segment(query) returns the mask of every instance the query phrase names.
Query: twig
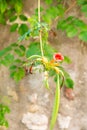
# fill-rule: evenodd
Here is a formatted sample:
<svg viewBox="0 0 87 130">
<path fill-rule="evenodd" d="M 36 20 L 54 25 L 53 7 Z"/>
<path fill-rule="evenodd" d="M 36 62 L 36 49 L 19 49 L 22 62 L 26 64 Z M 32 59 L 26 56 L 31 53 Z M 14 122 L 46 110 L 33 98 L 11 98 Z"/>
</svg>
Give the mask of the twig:
<svg viewBox="0 0 87 130">
<path fill-rule="evenodd" d="M 42 57 L 44 56 L 43 49 L 42 36 L 41 31 L 40 29 L 39 35 L 40 41 L 40 45 Z M 40 19 L 40 0 L 38 0 L 38 22 L 40 23 L 41 22 Z"/>
<path fill-rule="evenodd" d="M 65 14 L 69 12 L 76 4 L 76 0 L 65 12 Z"/>
</svg>

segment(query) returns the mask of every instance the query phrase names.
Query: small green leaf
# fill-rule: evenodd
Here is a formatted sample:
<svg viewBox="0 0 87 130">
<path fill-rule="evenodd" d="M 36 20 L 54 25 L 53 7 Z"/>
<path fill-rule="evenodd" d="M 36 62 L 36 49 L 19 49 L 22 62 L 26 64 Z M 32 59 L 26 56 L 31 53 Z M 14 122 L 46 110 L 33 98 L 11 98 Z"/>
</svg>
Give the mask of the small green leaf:
<svg viewBox="0 0 87 130">
<path fill-rule="evenodd" d="M 21 24 L 18 30 L 18 32 L 20 35 L 24 35 L 27 31 L 28 33 L 28 26 L 25 24 Z"/>
<path fill-rule="evenodd" d="M 57 8 L 58 8 L 57 12 L 58 16 L 63 16 L 64 12 L 65 12 L 65 8 L 64 8 L 63 4 L 58 4 Z"/>
<path fill-rule="evenodd" d="M 24 56 L 24 52 L 17 48 L 17 49 L 14 50 L 14 51 L 17 55 L 21 57 Z"/>
<path fill-rule="evenodd" d="M 74 84 L 73 80 L 69 77 L 65 79 L 65 83 L 66 87 L 71 88 L 73 88 Z"/>
<path fill-rule="evenodd" d="M 15 9 L 18 14 L 20 14 L 22 11 L 23 6 L 22 1 L 23 0 L 16 0 L 15 3 Z"/>
<path fill-rule="evenodd" d="M 36 42 L 32 42 L 29 46 L 28 50 L 26 52 L 26 56 L 27 58 L 33 55 L 41 55 L 40 46 L 40 44 Z"/>
<path fill-rule="evenodd" d="M 3 124 L 4 127 L 5 125 L 8 129 L 9 125 L 7 121 L 6 120 Z"/>
<path fill-rule="evenodd" d="M 21 50 L 25 52 L 26 48 L 22 45 L 19 46 Z"/>
<path fill-rule="evenodd" d="M 68 26 L 67 22 L 64 20 L 60 20 L 59 22 L 58 20 L 57 29 L 60 29 L 64 31 Z"/>
<path fill-rule="evenodd" d="M 6 66 L 8 66 L 14 62 L 14 56 L 11 54 L 7 54 L 2 60 L 2 64 Z"/>
<path fill-rule="evenodd" d="M 19 45 L 17 43 L 13 43 L 9 46 L 13 47 L 17 47 Z"/>
<path fill-rule="evenodd" d="M 12 67 L 11 65 L 9 69 L 12 70 L 14 70 L 18 67 L 16 65 L 12 65 Z"/>
<path fill-rule="evenodd" d="M 85 0 L 77 0 L 77 4 L 80 5 L 84 5 L 87 1 Z"/>
<path fill-rule="evenodd" d="M 16 82 L 18 82 L 25 76 L 25 72 L 23 68 L 20 68 L 16 71 L 15 72 L 13 77 Z"/>
<path fill-rule="evenodd" d="M 87 13 L 87 4 L 86 4 L 82 6 L 81 9 L 82 12 Z"/>
<path fill-rule="evenodd" d="M 28 19 L 25 15 L 21 14 L 20 16 L 19 14 L 19 18 L 23 21 L 27 21 Z"/>
<path fill-rule="evenodd" d="M 17 16 L 15 15 L 13 16 L 11 16 L 9 20 L 11 22 L 15 21 L 17 18 Z"/>
<path fill-rule="evenodd" d="M 14 78 L 15 72 L 16 71 L 11 71 L 10 73 L 10 77 L 13 78 Z"/>
<path fill-rule="evenodd" d="M 56 51 L 55 50 L 50 44 L 46 43 L 45 43 L 43 47 L 44 49 L 44 54 L 49 60 L 53 59 L 53 56 Z"/>
<path fill-rule="evenodd" d="M 5 118 L 5 114 L 10 112 L 10 110 L 8 106 L 1 104 L 0 105 L 0 126 L 4 126 L 8 127 L 8 123 L 6 119 Z"/>
<path fill-rule="evenodd" d="M 64 57 L 64 62 L 68 63 L 69 65 L 71 63 L 71 59 L 69 57 L 65 56 Z"/>
<path fill-rule="evenodd" d="M 6 0 L 0 0 L 0 11 L 2 14 L 6 11 L 7 7 L 7 3 Z"/>
<path fill-rule="evenodd" d="M 0 14 L 0 23 L 4 25 L 6 24 L 6 22 L 4 14 Z"/>
<path fill-rule="evenodd" d="M 0 51 L 0 57 L 4 56 L 4 55 L 10 51 L 11 51 L 11 47 L 10 46 L 6 48 L 4 48 L 4 49 Z"/>
<path fill-rule="evenodd" d="M 15 11 L 14 8 L 8 8 L 6 12 L 6 16 L 9 18 L 13 16 Z"/>
<path fill-rule="evenodd" d="M 81 33 L 80 31 L 79 38 L 79 39 L 84 40 L 82 41 L 87 42 L 87 31 L 82 31 Z"/>
<path fill-rule="evenodd" d="M 82 20 L 75 18 L 74 22 L 73 20 L 75 26 L 81 28 L 81 29 L 86 27 L 86 25 Z"/>
<path fill-rule="evenodd" d="M 46 0 L 44 1 L 48 4 L 50 4 L 54 1 L 52 0 Z"/>
<path fill-rule="evenodd" d="M 55 74 L 55 70 L 50 70 L 49 72 L 49 76 L 54 76 Z"/>
<path fill-rule="evenodd" d="M 15 23 L 11 26 L 10 31 L 12 32 L 16 31 L 18 27 L 18 23 Z"/>
<path fill-rule="evenodd" d="M 20 64 L 22 61 L 20 59 L 16 59 L 14 62 L 18 64 Z"/>
<path fill-rule="evenodd" d="M 78 31 L 74 26 L 70 25 L 69 25 L 66 30 L 67 36 L 69 37 L 73 37 L 77 35 Z"/>
</svg>

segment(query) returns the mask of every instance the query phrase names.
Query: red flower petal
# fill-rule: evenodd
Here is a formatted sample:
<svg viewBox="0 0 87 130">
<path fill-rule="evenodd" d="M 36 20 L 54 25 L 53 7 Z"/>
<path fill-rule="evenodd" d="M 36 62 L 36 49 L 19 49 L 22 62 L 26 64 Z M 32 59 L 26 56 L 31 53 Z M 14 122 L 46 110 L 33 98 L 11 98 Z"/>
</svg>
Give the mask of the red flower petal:
<svg viewBox="0 0 87 130">
<path fill-rule="evenodd" d="M 61 53 L 55 53 L 53 57 L 54 60 L 56 61 L 60 61 L 64 60 L 64 58 Z"/>
</svg>

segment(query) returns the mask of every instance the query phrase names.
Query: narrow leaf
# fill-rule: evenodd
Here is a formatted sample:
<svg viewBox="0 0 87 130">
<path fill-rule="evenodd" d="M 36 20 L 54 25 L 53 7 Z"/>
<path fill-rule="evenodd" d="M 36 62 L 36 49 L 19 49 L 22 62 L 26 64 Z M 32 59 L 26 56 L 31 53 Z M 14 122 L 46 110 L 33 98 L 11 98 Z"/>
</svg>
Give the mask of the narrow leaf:
<svg viewBox="0 0 87 130">
<path fill-rule="evenodd" d="M 18 14 L 20 14 L 22 10 L 23 7 L 22 0 L 16 0 L 15 5 L 15 9 Z"/>
<path fill-rule="evenodd" d="M 73 80 L 69 77 L 65 79 L 65 83 L 66 87 L 71 88 L 73 88 L 74 84 Z"/>
<path fill-rule="evenodd" d="M 16 20 L 18 18 L 16 17 L 18 16 L 14 15 L 10 17 L 9 21 L 12 22 Z"/>
<path fill-rule="evenodd" d="M 7 3 L 6 0 L 1 0 L 0 3 L 0 11 L 2 14 L 6 11 L 7 7 Z"/>
<path fill-rule="evenodd" d="M 25 75 L 25 72 L 23 68 L 19 68 L 14 74 L 14 77 L 13 77 L 16 82 L 20 81 Z"/>
<path fill-rule="evenodd" d="M 18 27 L 18 23 L 15 23 L 11 26 L 10 31 L 12 32 L 16 31 Z"/>
<path fill-rule="evenodd" d="M 28 26 L 25 24 L 21 24 L 19 28 L 18 32 L 20 35 L 24 35 L 27 31 L 28 33 Z"/>
<path fill-rule="evenodd" d="M 18 17 L 23 21 L 27 21 L 29 19 L 24 15 L 22 14 Z"/>
</svg>

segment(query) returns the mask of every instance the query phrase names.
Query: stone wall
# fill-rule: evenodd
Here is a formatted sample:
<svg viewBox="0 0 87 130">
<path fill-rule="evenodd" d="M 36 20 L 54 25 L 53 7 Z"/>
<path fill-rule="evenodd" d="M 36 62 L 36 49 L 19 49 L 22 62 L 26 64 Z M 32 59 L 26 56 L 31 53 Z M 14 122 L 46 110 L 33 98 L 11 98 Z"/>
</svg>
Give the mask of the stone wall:
<svg viewBox="0 0 87 130">
<path fill-rule="evenodd" d="M 6 68 L 2 66 L 1 68 L 0 66 L 0 94 L 2 97 L 1 101 L 2 99 L 6 102 L 5 98 L 6 99 L 10 100 L 9 106 L 10 105 L 11 112 L 7 117 L 9 121 L 9 126 L 8 130 L 49 130 L 49 124 L 51 116 L 52 109 L 54 96 L 55 88 L 55 84 L 52 79 L 49 80 L 51 89 L 50 91 L 46 90 L 43 83 L 43 76 L 42 72 L 41 74 L 38 73 L 26 76 L 19 84 L 16 84 L 11 78 L 10 80 L 8 68 Z M 64 33 L 57 31 L 57 36 L 54 38 L 49 38 L 50 44 L 60 51 L 63 55 L 68 55 L 72 59 L 72 63 L 69 65 L 64 65 L 71 75 L 75 82 L 75 86 L 74 91 L 75 95 L 75 99 L 70 101 L 64 95 L 64 89 L 61 90 L 61 99 L 60 108 L 57 121 L 54 130 L 87 130 L 87 101 L 86 103 L 87 95 L 87 84 L 86 86 L 87 80 L 87 60 L 86 62 L 87 56 L 87 45 L 84 44 L 86 43 L 80 43 L 78 39 L 77 38 L 71 39 L 67 38 Z M 18 36 L 16 33 L 10 33 L 9 30 L 9 25 L 6 26 L 0 25 L 0 50 L 9 44 L 9 43 L 14 42 L 17 40 Z M 30 0 L 26 0 L 24 7 L 24 12 L 30 16 L 33 10 L 36 6 L 36 2 L 35 0 L 31 1 Z M 0 130 L 5 130 L 5 128 L 1 127 Z M 28 41 L 25 42 L 28 44 Z"/>
</svg>

